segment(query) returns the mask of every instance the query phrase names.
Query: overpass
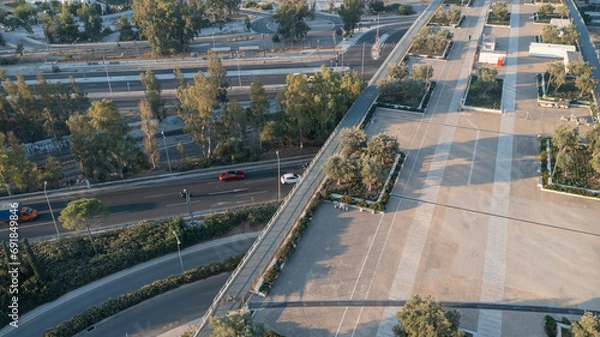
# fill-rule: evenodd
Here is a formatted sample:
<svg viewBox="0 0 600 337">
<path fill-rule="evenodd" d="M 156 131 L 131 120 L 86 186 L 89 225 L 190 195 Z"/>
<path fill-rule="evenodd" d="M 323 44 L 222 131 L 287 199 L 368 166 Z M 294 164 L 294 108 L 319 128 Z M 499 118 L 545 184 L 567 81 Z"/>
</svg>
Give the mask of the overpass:
<svg viewBox="0 0 600 337">
<path fill-rule="evenodd" d="M 274 257 L 277 250 L 288 236 L 296 222 L 300 218 L 313 196 L 319 189 L 325 177 L 322 168 L 329 157 L 333 156 L 338 151 L 340 130 L 361 124 L 367 112 L 377 97 L 376 83 L 386 76 L 387 64 L 397 64 L 408 50 L 413 36 L 419 31 L 420 27 L 428 22 L 442 0 L 434 0 L 416 20 L 377 71 L 366 88 L 337 126 L 314 159 L 301 180 L 288 195 L 279 209 L 249 250 L 245 257 L 217 295 L 213 303 L 205 315 L 195 336 L 208 336 L 209 332 L 205 328 L 210 318 L 214 316 L 220 317 L 226 315 L 229 311 L 241 309 L 246 306 L 253 293 L 254 287 L 259 278 L 269 266 Z"/>
</svg>

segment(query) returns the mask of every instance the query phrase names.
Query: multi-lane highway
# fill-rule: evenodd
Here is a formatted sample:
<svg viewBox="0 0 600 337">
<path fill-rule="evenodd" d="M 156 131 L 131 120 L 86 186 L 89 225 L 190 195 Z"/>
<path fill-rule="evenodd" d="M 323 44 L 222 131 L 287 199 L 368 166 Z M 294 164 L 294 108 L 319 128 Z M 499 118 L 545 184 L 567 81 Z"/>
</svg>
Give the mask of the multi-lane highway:
<svg viewBox="0 0 600 337">
<path fill-rule="evenodd" d="M 49 198 L 56 218 L 70 201 L 85 197 L 99 199 L 109 207 L 110 215 L 102 224 L 106 226 L 136 222 L 144 220 L 180 215 L 187 216 L 189 213 L 186 200 L 180 197 L 179 193 L 184 187 L 192 193 L 191 206 L 193 213 L 202 213 L 275 201 L 277 198 L 279 179 L 277 175 L 277 162 L 271 161 L 246 172 L 246 179 L 238 181 L 222 182 L 217 179 L 219 168 L 202 170 L 195 174 L 172 178 L 164 177 L 145 182 L 137 186 L 123 185 L 112 188 L 103 188 L 83 189 L 70 192 L 49 192 Z M 22 237 L 33 238 L 51 236 L 56 234 L 47 203 L 43 194 L 35 197 L 20 199 L 23 203 L 36 209 L 40 212 L 39 218 L 31 222 L 21 224 L 19 232 Z M 282 160 L 282 173 L 293 172 L 302 173 L 302 163 L 312 160 L 310 156 Z M 292 185 L 281 185 L 282 199 L 290 190 Z M 0 236 L 6 237 L 8 233 L 7 227 L 0 229 Z M 61 234 L 67 232 L 58 222 Z"/>
</svg>

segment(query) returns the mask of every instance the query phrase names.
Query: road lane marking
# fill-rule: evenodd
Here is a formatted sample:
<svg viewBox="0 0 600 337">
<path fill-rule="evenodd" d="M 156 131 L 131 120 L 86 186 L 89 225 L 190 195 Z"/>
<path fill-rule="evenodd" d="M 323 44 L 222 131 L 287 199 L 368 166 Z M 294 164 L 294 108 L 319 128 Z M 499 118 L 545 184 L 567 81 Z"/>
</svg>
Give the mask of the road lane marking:
<svg viewBox="0 0 600 337">
<path fill-rule="evenodd" d="M 226 194 L 236 193 L 243 192 L 248 190 L 248 188 L 243 188 L 239 189 L 236 189 L 225 191 L 216 192 L 208 193 L 208 196 L 212 196 Z"/>
<path fill-rule="evenodd" d="M 477 130 L 475 142 L 472 157 L 469 174 L 468 177 L 467 185 L 470 185 L 473 171 L 475 158 L 477 149 L 480 131 L 478 130 Z"/>
</svg>

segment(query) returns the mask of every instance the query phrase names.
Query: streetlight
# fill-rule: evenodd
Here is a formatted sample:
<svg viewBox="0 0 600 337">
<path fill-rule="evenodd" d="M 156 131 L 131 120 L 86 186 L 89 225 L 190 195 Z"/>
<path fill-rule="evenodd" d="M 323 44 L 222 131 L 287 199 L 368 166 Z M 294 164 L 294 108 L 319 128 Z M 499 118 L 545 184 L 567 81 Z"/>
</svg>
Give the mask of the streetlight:
<svg viewBox="0 0 600 337">
<path fill-rule="evenodd" d="M 58 237 L 60 238 L 60 234 L 55 217 L 52 209 L 51 204 L 48 197 L 46 187 L 47 189 L 47 181 L 44 181 L 44 192 L 48 205 L 51 215 L 56 231 Z"/>
<path fill-rule="evenodd" d="M 172 172 L 169 155 L 168 148 L 166 142 L 166 137 L 164 133 L 164 129 L 161 129 L 161 134 L 163 138 L 163 143 L 165 150 L 167 158 L 169 171 L 169 174 L 172 174 Z"/>
<path fill-rule="evenodd" d="M 184 272 L 184 268 L 181 253 L 180 247 L 181 241 L 179 239 L 175 230 L 173 230 L 173 234 L 175 235 L 177 241 L 178 253 L 181 267 L 182 271 L 182 275 Z"/>
<path fill-rule="evenodd" d="M 193 214 L 191 207 L 191 196 L 190 192 L 186 189 L 183 190 L 185 190 L 185 194 L 186 200 L 187 205 L 190 216 L 190 222 L 193 223 L 194 223 L 194 219 Z"/>
<path fill-rule="evenodd" d="M 280 170 L 280 160 L 279 151 L 276 151 L 276 153 L 278 164 L 278 174 L 277 178 L 278 192 L 278 197 L 277 201 L 279 202 L 281 198 L 281 185 L 279 181 L 280 177 L 281 177 Z"/>
</svg>

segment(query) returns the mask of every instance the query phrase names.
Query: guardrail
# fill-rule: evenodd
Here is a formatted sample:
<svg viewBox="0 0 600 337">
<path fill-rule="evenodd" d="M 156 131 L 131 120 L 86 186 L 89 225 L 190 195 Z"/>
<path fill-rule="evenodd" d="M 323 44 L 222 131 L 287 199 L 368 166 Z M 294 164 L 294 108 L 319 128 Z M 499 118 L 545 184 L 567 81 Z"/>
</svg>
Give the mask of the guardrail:
<svg viewBox="0 0 600 337">
<path fill-rule="evenodd" d="M 281 214 L 307 174 L 311 173 L 314 168 L 315 163 L 319 160 L 322 154 L 328 147 L 332 141 L 336 138 L 342 127 L 347 121 L 347 114 L 337 125 L 319 151 L 315 156 L 306 170 L 301 181 L 294 186 L 269 222 L 250 248 L 247 253 L 237 267 L 217 294 L 213 302 L 202 318 L 202 320 L 193 336 L 197 337 L 215 311 L 218 305 L 222 300 L 225 293 L 229 288 L 241 270 L 246 264 L 252 254 L 261 243 L 273 225 L 279 218 Z M 441 0 L 435 0 L 429 6 L 417 19 L 400 41 L 384 61 L 383 64 L 373 76 L 365 90 L 377 83 L 378 80 L 387 74 L 384 73 L 387 69 L 386 65 L 393 61 L 398 60 L 405 55 L 403 53 L 401 57 L 396 55 L 399 49 L 406 44 L 406 40 L 411 39 L 420 28 L 421 24 L 427 22 L 434 13 L 433 9 L 440 5 Z M 318 190 L 322 184 L 324 177 L 316 184 L 317 188 L 313 188 L 312 195 Z M 361 117 L 357 120 L 362 121 L 368 110 L 363 111 Z M 368 103 L 369 109 L 374 102 L 376 97 L 373 97 L 372 101 Z M 286 237 L 294 226 L 290 226 L 290 228 L 284 237 Z M 360 98 L 354 102 L 353 107 L 359 100 Z M 244 298 L 242 304 L 248 299 Z M 302 210 L 307 206 L 305 204 Z M 352 105 L 349 110 L 352 109 Z"/>
</svg>

